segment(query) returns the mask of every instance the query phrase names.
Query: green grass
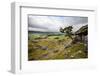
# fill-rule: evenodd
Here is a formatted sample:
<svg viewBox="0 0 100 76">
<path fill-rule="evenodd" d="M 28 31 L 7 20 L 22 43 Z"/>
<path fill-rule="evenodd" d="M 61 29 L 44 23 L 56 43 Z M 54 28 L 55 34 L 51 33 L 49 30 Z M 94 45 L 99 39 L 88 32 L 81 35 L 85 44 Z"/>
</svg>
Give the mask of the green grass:
<svg viewBox="0 0 100 76">
<path fill-rule="evenodd" d="M 42 60 L 57 59 L 74 59 L 87 58 L 87 53 L 85 52 L 85 48 L 86 48 L 83 43 L 79 43 L 73 44 L 71 43 L 72 39 L 70 39 L 70 38 L 66 36 L 66 37 L 63 35 L 57 35 L 59 36 L 55 35 L 57 36 L 53 35 L 47 36 L 47 35 L 31 34 L 29 34 L 28 47 L 28 60 Z M 65 46 L 66 45 L 69 47 L 65 48 Z"/>
<path fill-rule="evenodd" d="M 86 48 L 83 43 L 79 43 L 75 44 L 65 50 L 69 50 L 70 52 L 68 54 L 69 57 L 67 58 L 73 58 L 71 59 L 76 58 L 86 58 L 87 56 L 87 54 L 85 52 L 85 48 Z"/>
</svg>

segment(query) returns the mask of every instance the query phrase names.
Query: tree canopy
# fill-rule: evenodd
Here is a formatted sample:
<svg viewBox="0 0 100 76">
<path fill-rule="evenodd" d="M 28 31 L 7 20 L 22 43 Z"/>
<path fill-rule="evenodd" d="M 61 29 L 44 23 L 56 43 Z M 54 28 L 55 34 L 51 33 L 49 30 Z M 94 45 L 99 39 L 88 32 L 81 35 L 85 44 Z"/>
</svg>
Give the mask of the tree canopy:
<svg viewBox="0 0 100 76">
<path fill-rule="evenodd" d="M 72 31 L 73 27 L 71 26 L 67 26 L 69 27 L 61 28 L 63 27 L 60 28 L 60 32 L 65 34 L 65 36 L 69 36 L 72 40 L 72 38 L 71 34 L 72 36 Z"/>
</svg>

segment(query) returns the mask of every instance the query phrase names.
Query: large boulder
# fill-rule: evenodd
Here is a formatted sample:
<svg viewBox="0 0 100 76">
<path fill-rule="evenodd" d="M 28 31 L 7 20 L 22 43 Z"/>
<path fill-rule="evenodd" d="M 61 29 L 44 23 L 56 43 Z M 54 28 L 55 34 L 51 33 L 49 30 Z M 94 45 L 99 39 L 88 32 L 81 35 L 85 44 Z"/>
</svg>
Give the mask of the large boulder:
<svg viewBox="0 0 100 76">
<path fill-rule="evenodd" d="M 88 33 L 88 25 L 84 25 L 86 26 L 82 26 L 79 30 L 75 32 L 75 35 L 85 35 L 85 37 Z"/>
<path fill-rule="evenodd" d="M 83 26 L 78 30 L 75 32 L 75 37 L 72 42 L 73 43 L 81 42 L 86 43 L 87 43 L 88 35 L 88 25 L 84 25 L 86 26 Z"/>
</svg>

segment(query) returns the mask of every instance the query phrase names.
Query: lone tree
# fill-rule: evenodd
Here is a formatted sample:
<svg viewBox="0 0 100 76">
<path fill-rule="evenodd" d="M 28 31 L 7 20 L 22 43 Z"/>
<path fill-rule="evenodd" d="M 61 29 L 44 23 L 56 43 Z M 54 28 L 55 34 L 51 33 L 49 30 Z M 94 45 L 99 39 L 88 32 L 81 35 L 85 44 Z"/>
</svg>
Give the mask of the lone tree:
<svg viewBox="0 0 100 76">
<path fill-rule="evenodd" d="M 72 31 L 73 27 L 71 26 L 70 26 L 63 28 L 61 26 L 60 31 L 61 33 L 65 33 L 65 36 L 67 36 L 71 38 L 73 41 L 72 35 Z"/>
</svg>

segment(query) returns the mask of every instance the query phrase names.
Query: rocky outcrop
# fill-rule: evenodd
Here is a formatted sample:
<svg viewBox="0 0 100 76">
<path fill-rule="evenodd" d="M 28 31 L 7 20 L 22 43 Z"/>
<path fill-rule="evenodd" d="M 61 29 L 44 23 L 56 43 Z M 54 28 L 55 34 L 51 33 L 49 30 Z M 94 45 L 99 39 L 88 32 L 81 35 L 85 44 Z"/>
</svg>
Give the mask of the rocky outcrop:
<svg viewBox="0 0 100 76">
<path fill-rule="evenodd" d="M 76 30 L 75 35 L 84 35 L 84 36 L 88 35 L 88 25 L 86 25 L 82 27 L 77 31 Z"/>
<path fill-rule="evenodd" d="M 83 26 L 78 30 L 75 32 L 75 38 L 73 39 L 73 43 L 80 42 L 82 42 L 86 44 L 88 39 L 88 25 L 84 25 L 86 26 Z"/>
</svg>

